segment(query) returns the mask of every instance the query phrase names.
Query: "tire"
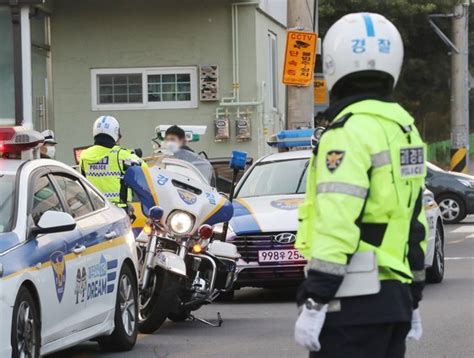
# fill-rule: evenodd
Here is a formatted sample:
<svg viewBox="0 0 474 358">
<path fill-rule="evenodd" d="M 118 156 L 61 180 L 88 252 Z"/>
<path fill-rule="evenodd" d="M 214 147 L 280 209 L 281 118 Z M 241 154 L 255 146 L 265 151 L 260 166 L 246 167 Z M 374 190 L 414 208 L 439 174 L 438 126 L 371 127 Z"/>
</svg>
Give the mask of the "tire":
<svg viewBox="0 0 474 358">
<path fill-rule="evenodd" d="M 101 337 L 98 341 L 102 350 L 111 352 L 128 351 L 132 349 L 136 343 L 138 331 L 138 295 L 136 277 L 128 264 L 124 264 L 121 271 L 117 285 L 117 292 L 114 322 L 115 320 L 115 329 L 111 335 L 107 337 Z"/>
<path fill-rule="evenodd" d="M 138 330 L 142 333 L 152 333 L 159 329 L 171 312 L 177 310 L 178 304 L 178 277 L 160 268 L 155 268 L 154 273 L 150 279 L 151 292 L 149 297 L 146 297 L 146 292 L 142 291 L 141 295 L 140 314 L 139 313 L 140 319 Z"/>
<path fill-rule="evenodd" d="M 448 224 L 454 224 L 459 222 L 463 220 L 467 216 L 466 207 L 464 202 L 461 198 L 456 195 L 452 194 L 447 194 L 439 196 L 438 201 L 441 212 L 442 217 L 444 222 Z"/>
<path fill-rule="evenodd" d="M 229 291 L 225 292 L 221 292 L 217 298 L 216 299 L 217 302 L 229 302 L 233 301 L 235 295 L 235 291 L 236 290 L 232 289 Z"/>
<path fill-rule="evenodd" d="M 439 283 L 443 281 L 445 269 L 444 252 L 444 240 L 443 236 L 442 227 L 440 223 L 438 223 L 436 229 L 435 244 L 435 250 L 433 260 L 433 265 L 426 270 L 426 282 L 431 283 Z"/>
<path fill-rule="evenodd" d="M 40 356 L 41 340 L 40 317 L 38 306 L 29 290 L 26 287 L 22 286 L 19 291 L 14 305 L 12 321 L 11 341 L 12 351 L 12 358 L 20 357 L 37 358 Z"/>
<path fill-rule="evenodd" d="M 168 317 L 171 321 L 176 322 L 183 322 L 188 318 L 191 311 L 189 310 L 180 310 L 179 308 L 178 312 L 172 313 L 168 315 Z"/>
</svg>

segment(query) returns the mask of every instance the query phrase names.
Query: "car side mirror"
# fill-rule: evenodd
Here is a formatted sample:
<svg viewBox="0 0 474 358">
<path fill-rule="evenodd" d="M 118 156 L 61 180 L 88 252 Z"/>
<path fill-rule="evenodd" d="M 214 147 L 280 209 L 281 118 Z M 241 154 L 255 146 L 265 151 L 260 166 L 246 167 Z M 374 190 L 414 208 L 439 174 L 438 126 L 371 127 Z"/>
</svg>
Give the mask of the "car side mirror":
<svg viewBox="0 0 474 358">
<path fill-rule="evenodd" d="M 68 213 L 50 210 L 42 214 L 35 228 L 33 228 L 32 233 L 34 235 L 63 232 L 70 231 L 74 230 L 76 226 L 76 222 L 72 216 Z"/>
</svg>

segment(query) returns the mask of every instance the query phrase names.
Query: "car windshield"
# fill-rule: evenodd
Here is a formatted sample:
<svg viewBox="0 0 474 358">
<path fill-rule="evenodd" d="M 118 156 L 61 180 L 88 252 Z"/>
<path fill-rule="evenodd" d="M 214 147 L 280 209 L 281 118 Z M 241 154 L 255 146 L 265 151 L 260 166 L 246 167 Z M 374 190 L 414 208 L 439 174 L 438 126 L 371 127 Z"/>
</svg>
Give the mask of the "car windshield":
<svg viewBox="0 0 474 358">
<path fill-rule="evenodd" d="M 249 197 L 273 195 L 296 194 L 305 193 L 306 185 L 307 168 L 309 160 L 307 157 L 302 159 L 280 161 L 261 163 L 255 166 L 246 178 L 239 191 L 238 197 Z"/>
<path fill-rule="evenodd" d="M 2 198 L 0 202 L 0 233 L 5 233 L 11 231 L 13 226 L 14 214 L 14 206 L 15 180 L 15 176 L 11 175 L 6 175 L 0 174 L 0 198 Z"/>
</svg>

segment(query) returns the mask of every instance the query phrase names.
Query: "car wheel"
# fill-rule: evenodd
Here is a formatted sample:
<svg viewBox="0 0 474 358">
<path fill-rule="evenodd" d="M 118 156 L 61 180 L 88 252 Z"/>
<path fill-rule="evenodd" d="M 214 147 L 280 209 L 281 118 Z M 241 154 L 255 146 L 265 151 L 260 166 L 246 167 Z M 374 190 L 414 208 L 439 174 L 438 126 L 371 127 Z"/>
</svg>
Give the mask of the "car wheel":
<svg viewBox="0 0 474 358">
<path fill-rule="evenodd" d="M 457 196 L 450 194 L 440 196 L 438 200 L 441 213 L 444 222 L 449 224 L 458 222 L 462 220 L 466 217 L 466 210 L 464 202 Z"/>
<path fill-rule="evenodd" d="M 41 337 L 40 328 L 40 317 L 37 305 L 30 292 L 26 287 L 21 287 L 15 302 L 13 313 L 11 338 L 12 352 L 12 357 L 36 358 L 40 356 Z"/>
<path fill-rule="evenodd" d="M 439 283 L 443 281 L 445 269 L 444 244 L 442 224 L 438 223 L 436 228 L 435 239 L 435 244 L 433 262 L 432 266 L 426 270 L 426 281 L 429 283 Z"/>
<path fill-rule="evenodd" d="M 138 296 L 136 278 L 129 266 L 125 263 L 119 276 L 115 312 L 115 330 L 110 336 L 100 338 L 99 343 L 102 349 L 108 351 L 127 351 L 132 349 L 136 342 L 138 331 Z"/>
</svg>

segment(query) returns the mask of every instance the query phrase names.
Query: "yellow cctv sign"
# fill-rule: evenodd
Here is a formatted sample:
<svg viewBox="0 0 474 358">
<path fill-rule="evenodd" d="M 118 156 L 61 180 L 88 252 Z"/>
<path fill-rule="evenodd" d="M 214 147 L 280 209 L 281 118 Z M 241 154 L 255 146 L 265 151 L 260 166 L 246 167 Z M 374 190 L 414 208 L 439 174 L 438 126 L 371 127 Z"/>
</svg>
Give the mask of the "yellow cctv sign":
<svg viewBox="0 0 474 358">
<path fill-rule="evenodd" d="M 283 82 L 285 85 L 302 86 L 309 86 L 313 80 L 316 55 L 317 34 L 312 32 L 296 31 L 287 31 L 287 37 L 283 77 Z"/>
</svg>

